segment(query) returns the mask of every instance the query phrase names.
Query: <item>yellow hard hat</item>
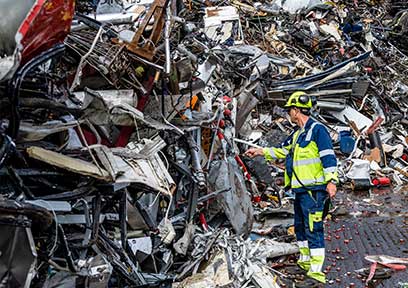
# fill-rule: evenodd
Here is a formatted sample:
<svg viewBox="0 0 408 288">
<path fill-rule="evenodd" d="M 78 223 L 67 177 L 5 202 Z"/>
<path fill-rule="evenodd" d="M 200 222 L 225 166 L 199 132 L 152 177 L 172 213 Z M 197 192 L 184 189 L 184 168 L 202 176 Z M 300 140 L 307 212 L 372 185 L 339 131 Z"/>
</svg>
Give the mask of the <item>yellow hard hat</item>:
<svg viewBox="0 0 408 288">
<path fill-rule="evenodd" d="M 284 106 L 286 108 L 295 107 L 307 109 L 311 109 L 312 107 L 312 102 L 311 98 L 304 92 L 302 91 L 298 91 L 293 93 L 292 93 L 288 100 Z"/>
</svg>

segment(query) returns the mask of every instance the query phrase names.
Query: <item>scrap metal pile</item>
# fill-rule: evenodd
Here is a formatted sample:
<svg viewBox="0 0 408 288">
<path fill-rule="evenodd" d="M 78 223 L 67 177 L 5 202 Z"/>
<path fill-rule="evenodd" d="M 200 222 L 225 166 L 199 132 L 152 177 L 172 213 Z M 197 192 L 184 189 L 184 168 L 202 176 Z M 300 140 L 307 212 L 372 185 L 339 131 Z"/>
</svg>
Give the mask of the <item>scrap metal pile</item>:
<svg viewBox="0 0 408 288">
<path fill-rule="evenodd" d="M 283 163 L 267 163 L 262 159 L 245 159 L 241 154 L 250 146 L 269 146 L 277 144 L 294 130 L 280 105 L 295 91 L 304 91 L 313 96 L 315 108 L 312 115 L 329 129 L 335 143 L 342 183 L 351 183 L 354 189 L 368 189 L 372 186 L 391 184 L 402 185 L 408 181 L 407 130 L 408 7 L 404 1 L 334 1 L 326 4 L 318 0 L 296 1 L 205 1 L 195 0 L 91 1 L 5 1 L 1 2 L 0 39 L 0 215 L 2 255 L 1 280 L 9 287 L 204 287 L 279 287 L 281 274 L 272 268 L 267 260 L 297 252 L 285 225 L 262 225 L 267 217 L 290 218 L 290 191 L 283 191 Z M 263 235 L 263 239 L 254 240 L 254 235 Z"/>
</svg>

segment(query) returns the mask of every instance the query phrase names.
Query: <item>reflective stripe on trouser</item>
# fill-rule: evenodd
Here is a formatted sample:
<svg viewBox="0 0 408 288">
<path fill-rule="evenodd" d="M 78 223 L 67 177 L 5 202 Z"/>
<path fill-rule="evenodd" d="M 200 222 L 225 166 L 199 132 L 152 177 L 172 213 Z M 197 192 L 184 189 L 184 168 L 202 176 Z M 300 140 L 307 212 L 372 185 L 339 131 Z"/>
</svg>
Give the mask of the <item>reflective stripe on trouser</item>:
<svg viewBox="0 0 408 288">
<path fill-rule="evenodd" d="M 298 243 L 300 254 L 299 259 L 297 262 L 298 265 L 304 270 L 308 271 L 310 267 L 310 252 L 307 241 L 299 241 L 296 243 Z"/>
<path fill-rule="evenodd" d="M 307 276 L 316 280 L 325 284 L 326 280 L 325 274 L 322 271 L 325 255 L 325 249 L 323 248 L 319 248 L 315 249 L 310 249 L 310 268 L 307 274 Z"/>
</svg>

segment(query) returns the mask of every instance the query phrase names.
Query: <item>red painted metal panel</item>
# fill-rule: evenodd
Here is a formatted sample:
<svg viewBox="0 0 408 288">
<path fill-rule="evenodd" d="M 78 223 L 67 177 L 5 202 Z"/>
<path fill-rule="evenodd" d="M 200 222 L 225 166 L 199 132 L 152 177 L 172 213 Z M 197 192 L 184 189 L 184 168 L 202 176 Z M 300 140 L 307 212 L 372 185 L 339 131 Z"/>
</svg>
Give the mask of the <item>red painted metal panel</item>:
<svg viewBox="0 0 408 288">
<path fill-rule="evenodd" d="M 21 63 L 24 64 L 35 56 L 59 43 L 63 42 L 70 29 L 75 7 L 75 0 L 37 0 L 21 25 L 17 33 L 18 45 L 22 50 L 21 54 L 22 56 Z"/>
</svg>

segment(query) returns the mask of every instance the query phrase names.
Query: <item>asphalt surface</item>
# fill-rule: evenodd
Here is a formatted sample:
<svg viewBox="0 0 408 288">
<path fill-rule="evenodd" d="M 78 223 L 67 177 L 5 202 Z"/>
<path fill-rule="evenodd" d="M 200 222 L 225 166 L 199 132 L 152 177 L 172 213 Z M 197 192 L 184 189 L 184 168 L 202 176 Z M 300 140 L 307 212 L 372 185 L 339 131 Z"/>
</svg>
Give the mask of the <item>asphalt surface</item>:
<svg viewBox="0 0 408 288">
<path fill-rule="evenodd" d="M 403 190 L 396 191 L 390 187 L 382 189 L 373 189 L 372 191 L 340 193 L 337 200 L 343 213 L 325 224 L 326 240 L 326 259 L 324 267 L 326 269 L 328 282 L 325 287 L 370 287 L 403 288 L 408 287 L 408 274 L 407 270 L 399 272 L 391 271 L 391 277 L 387 279 L 378 279 L 368 284 L 365 283 L 365 277 L 354 271 L 364 268 L 369 268 L 371 263 L 364 259 L 366 255 L 386 255 L 403 258 L 408 258 L 408 198 Z M 375 275 L 380 275 L 382 267 L 378 266 L 381 270 Z"/>
</svg>

